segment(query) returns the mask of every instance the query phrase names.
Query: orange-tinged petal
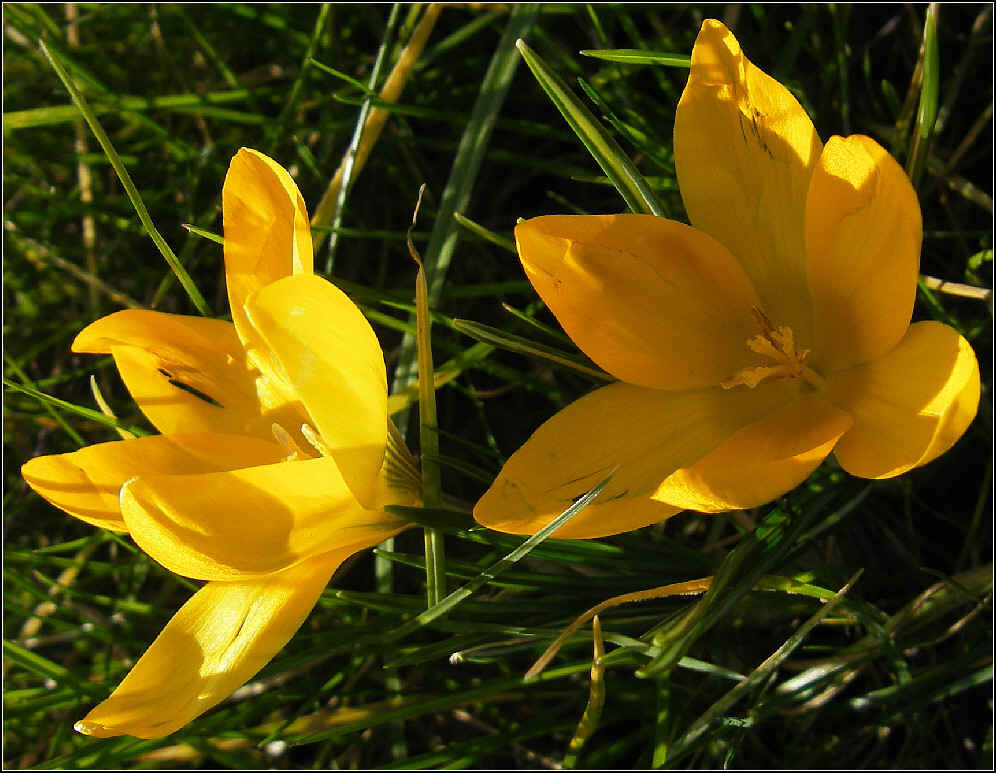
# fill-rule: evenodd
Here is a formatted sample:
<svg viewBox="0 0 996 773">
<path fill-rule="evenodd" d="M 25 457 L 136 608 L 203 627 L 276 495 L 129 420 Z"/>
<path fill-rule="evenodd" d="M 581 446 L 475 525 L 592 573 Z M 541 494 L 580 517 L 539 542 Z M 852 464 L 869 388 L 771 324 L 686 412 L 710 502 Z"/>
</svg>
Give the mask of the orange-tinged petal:
<svg viewBox="0 0 996 773">
<path fill-rule="evenodd" d="M 868 137 L 857 135 L 845 138 L 833 137 L 827 143 L 811 182 L 806 211 L 807 269 L 816 327 L 811 364 L 818 370 L 835 371 L 878 357 L 893 348 L 904 335 L 909 324 L 915 296 L 922 234 L 919 201 L 903 169 L 882 147 Z"/>
<path fill-rule="evenodd" d="M 363 509 L 355 500 L 332 459 L 322 458 L 198 475 L 144 475 L 129 481 L 121 491 L 121 511 L 133 539 L 145 552 L 172 572 L 197 579 L 234 580 L 276 572 L 321 553 L 354 545 L 358 549 L 376 544 L 406 527 L 408 522 L 383 512 Z"/>
<path fill-rule="evenodd" d="M 250 325 L 285 373 L 294 392 L 300 397 L 325 445 L 356 497 L 368 505 L 365 488 L 374 482 L 383 463 L 387 437 L 387 385 L 383 353 L 378 340 L 366 318 L 347 296 L 327 280 L 311 275 L 290 277 L 266 286 L 247 300 L 246 309 Z"/>
<path fill-rule="evenodd" d="M 21 469 L 25 481 L 46 500 L 75 517 L 99 527 L 117 531 L 128 531 L 120 512 L 119 497 L 121 487 L 132 477 L 147 474 L 170 475 L 220 471 L 274 463 L 280 460 L 283 451 L 277 443 L 246 436 L 214 435 L 172 435 L 147 437 L 96 444 L 71 453 L 38 457 L 25 463 Z"/>
<path fill-rule="evenodd" d="M 313 273 L 313 252 L 309 220 L 305 204 L 296 184 L 284 168 L 255 149 L 241 148 L 232 160 L 223 188 L 224 249 L 227 289 L 233 319 L 241 334 L 244 323 L 243 301 L 251 294 L 265 285 L 287 276 Z"/>
<path fill-rule="evenodd" d="M 73 343 L 75 352 L 112 353 L 123 380 L 138 405 L 153 424 L 164 434 L 214 432 L 257 435 L 271 439 L 270 420 L 263 420 L 253 372 L 246 367 L 243 349 L 232 324 L 224 321 L 141 310 L 124 310 L 99 319 L 83 330 Z"/>
<path fill-rule="evenodd" d="M 544 216 L 520 223 L 515 230 L 519 255 L 529 279 L 566 332 L 590 358 L 615 377 L 634 384 L 661 389 L 683 389 L 713 386 L 754 359 L 745 342 L 757 332 L 750 310 L 758 301 L 742 268 L 725 248 L 703 233 L 674 221 L 643 214 L 596 216 Z"/>
<path fill-rule="evenodd" d="M 555 535 L 564 538 L 590 538 L 625 532 L 662 520 L 684 508 L 652 499 L 654 494 L 667 478 L 681 468 L 689 468 L 738 431 L 772 413 L 799 391 L 789 382 L 768 382 L 754 389 L 667 391 L 649 389 L 620 382 L 603 387 L 566 407 L 540 427 L 507 462 L 495 482 L 474 508 L 475 519 L 486 527 L 512 533 L 535 533 L 618 467 L 612 479 L 594 501 Z"/>
<path fill-rule="evenodd" d="M 747 60 L 734 36 L 719 21 L 706 20 L 701 29 L 692 52 L 690 76 L 676 111 L 674 134 L 675 163 L 680 190 L 691 224 L 724 244 L 743 265 L 762 301 L 761 309 L 777 324 L 791 327 L 805 346 L 809 340 L 809 314 L 806 293 L 804 251 L 804 212 L 809 181 L 822 146 L 810 118 L 788 90 Z"/>
<path fill-rule="evenodd" d="M 804 392 L 778 410 L 734 434 L 725 442 L 696 463 L 669 476 L 653 497 L 678 507 L 706 512 L 717 512 L 755 507 L 767 503 L 791 490 L 804 481 L 830 453 L 836 441 L 853 423 L 851 416 L 815 394 Z"/>
<path fill-rule="evenodd" d="M 157 738 L 170 734 L 228 697 L 231 693 L 250 679 L 279 652 L 308 616 L 336 569 L 353 551 L 344 550 L 318 556 L 279 573 L 233 582 L 210 582 L 198 591 L 176 614 L 112 694 L 75 725 L 77 732 L 96 737 L 112 737 L 126 734 L 142 738 Z"/>
<path fill-rule="evenodd" d="M 980 394 L 980 376 L 978 362 L 970 344 L 951 327 L 934 321 L 914 323 L 896 348 L 883 356 L 834 375 L 828 384 L 827 397 L 855 417 L 854 426 L 839 440 L 834 453 L 842 467 L 855 476 L 876 479 L 892 477 L 930 461 L 946 451 L 961 437 L 976 415 Z"/>
</svg>

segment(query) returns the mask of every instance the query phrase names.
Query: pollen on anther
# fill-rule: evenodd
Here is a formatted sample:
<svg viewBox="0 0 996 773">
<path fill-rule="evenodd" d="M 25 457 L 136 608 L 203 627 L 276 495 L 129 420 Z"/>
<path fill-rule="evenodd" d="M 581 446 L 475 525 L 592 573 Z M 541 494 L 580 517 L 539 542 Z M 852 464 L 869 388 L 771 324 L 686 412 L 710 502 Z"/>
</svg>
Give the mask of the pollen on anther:
<svg viewBox="0 0 996 773">
<path fill-rule="evenodd" d="M 303 424 L 301 428 L 301 432 L 304 437 L 321 456 L 325 457 L 329 457 L 333 455 L 330 448 L 316 431 L 309 424 Z"/>
<path fill-rule="evenodd" d="M 751 307 L 752 315 L 761 332 L 747 341 L 747 346 L 756 353 L 774 360 L 777 364 L 769 366 L 759 366 L 743 368 L 722 381 L 721 385 L 725 390 L 741 384 L 753 389 L 764 380 L 787 380 L 802 375 L 806 369 L 804 363 L 810 350 L 796 351 L 793 332 L 790 327 L 776 327 L 764 313 L 756 307 Z"/>
<path fill-rule="evenodd" d="M 298 460 L 302 454 L 297 444 L 287 431 L 282 428 L 279 424 L 275 423 L 271 425 L 271 430 L 274 437 L 281 446 L 286 455 L 284 459 L 285 462 L 294 461 Z"/>
</svg>

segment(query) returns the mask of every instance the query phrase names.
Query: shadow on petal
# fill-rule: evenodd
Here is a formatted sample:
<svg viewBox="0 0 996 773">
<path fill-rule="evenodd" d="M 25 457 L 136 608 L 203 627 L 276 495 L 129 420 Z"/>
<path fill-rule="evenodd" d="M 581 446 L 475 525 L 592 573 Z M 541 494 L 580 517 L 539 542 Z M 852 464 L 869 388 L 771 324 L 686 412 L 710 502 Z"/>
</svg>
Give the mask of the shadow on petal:
<svg viewBox="0 0 996 773">
<path fill-rule="evenodd" d="M 121 491 L 121 511 L 134 541 L 149 555 L 172 572 L 196 579 L 234 581 L 279 571 L 318 554 L 355 545 L 355 549 L 378 543 L 411 524 L 379 510 L 367 510 L 356 501 L 331 458 L 321 458 L 197 475 L 144 475 L 129 481 Z M 397 503 L 408 504 L 411 498 L 406 494 Z"/>
</svg>

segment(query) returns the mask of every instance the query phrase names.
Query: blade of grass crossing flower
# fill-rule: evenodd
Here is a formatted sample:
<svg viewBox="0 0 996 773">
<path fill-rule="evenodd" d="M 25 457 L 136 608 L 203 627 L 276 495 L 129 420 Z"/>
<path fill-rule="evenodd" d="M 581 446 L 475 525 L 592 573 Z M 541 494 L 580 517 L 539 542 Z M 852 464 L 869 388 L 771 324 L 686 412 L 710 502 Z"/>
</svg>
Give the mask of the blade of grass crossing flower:
<svg viewBox="0 0 996 773">
<path fill-rule="evenodd" d="M 536 4 L 515 4 L 511 8 L 505 29 L 489 64 L 466 126 L 462 134 L 440 202 L 428 245 L 423 255 L 423 264 L 427 279 L 430 306 L 438 301 L 450 262 L 462 229 L 455 217 L 456 212 L 464 212 L 468 206 L 477 175 L 501 108 L 507 95 L 518 65 L 518 58 L 513 44 L 515 40 L 528 32 L 539 12 Z M 394 390 L 403 389 L 415 379 L 415 345 L 411 336 L 404 336 L 394 378 Z M 406 424 L 406 411 L 402 410 L 397 417 L 400 427 Z"/>
<path fill-rule="evenodd" d="M 931 3 L 927 8 L 925 19 L 921 52 L 922 67 L 920 71 L 921 80 L 919 105 L 910 146 L 906 161 L 906 172 L 914 187 L 918 187 L 925 170 L 928 151 L 937 118 L 939 94 L 939 53 L 937 41 L 936 18 L 939 11 L 937 3 Z"/>
<path fill-rule="evenodd" d="M 431 324 L 427 282 L 422 261 L 410 237 L 425 188 L 424 184 L 420 189 L 412 224 L 407 236 L 408 250 L 419 267 L 416 278 L 416 318 L 418 365 L 421 464 L 423 505 L 428 508 L 440 508 L 442 501 L 442 492 L 439 466 L 437 461 L 439 454 L 435 397 L 435 384 L 431 345 Z M 429 608 L 437 604 L 446 588 L 443 536 L 438 529 L 424 526 L 427 600 Z"/>
<path fill-rule="evenodd" d="M 26 386 L 3 379 L 3 385 L 29 395 L 39 400 L 50 412 L 53 406 L 92 421 L 105 425 L 109 427 L 126 431 L 136 436 L 143 436 L 149 434 L 147 430 L 123 422 L 113 417 L 106 416 L 101 412 L 68 402 Z M 57 412 L 52 412 L 52 415 L 81 447 L 88 444 L 60 418 Z"/>
<path fill-rule="evenodd" d="M 520 39 L 516 45 L 530 69 L 575 133 L 584 144 L 633 212 L 665 217 L 666 211 L 646 181 L 622 149 L 552 69 Z"/>
<path fill-rule="evenodd" d="M 503 558 L 493 564 L 473 579 L 449 595 L 437 604 L 398 628 L 391 635 L 392 639 L 398 639 L 431 622 L 447 612 L 528 554 L 581 511 L 602 491 L 616 473 L 614 468 L 604 479 L 562 513 Z"/>
<path fill-rule="evenodd" d="M 114 421 L 118 420 L 112 409 L 105 399 L 97 383 L 96 377 L 91 374 L 89 381 L 92 394 L 99 408 L 103 414 Z M 132 433 L 117 426 L 116 433 L 124 440 L 131 439 L 137 437 Z"/>
<path fill-rule="evenodd" d="M 209 307 L 188 273 L 154 225 L 141 197 L 128 172 L 94 113 L 80 91 L 76 87 L 63 65 L 44 43 L 39 44 L 96 137 L 137 213 L 141 223 L 160 251 L 186 291 L 191 301 L 199 313 L 208 317 L 212 316 Z"/>
</svg>

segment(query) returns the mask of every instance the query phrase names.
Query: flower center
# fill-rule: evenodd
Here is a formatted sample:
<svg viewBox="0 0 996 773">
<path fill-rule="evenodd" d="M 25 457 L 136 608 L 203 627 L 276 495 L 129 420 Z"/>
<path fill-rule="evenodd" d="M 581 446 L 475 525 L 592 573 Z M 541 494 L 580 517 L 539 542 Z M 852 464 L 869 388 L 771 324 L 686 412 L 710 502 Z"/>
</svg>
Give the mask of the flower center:
<svg viewBox="0 0 996 773">
<path fill-rule="evenodd" d="M 756 307 L 752 307 L 751 312 L 761 332 L 746 342 L 752 351 L 772 359 L 774 363 L 770 365 L 743 368 L 722 381 L 721 385 L 725 390 L 740 385 L 745 385 L 753 389 L 764 380 L 786 380 L 801 377 L 814 386 L 819 386 L 822 382 L 822 378 L 804 364 L 809 350 L 796 351 L 793 333 L 789 327 L 776 327 L 764 313 Z"/>
<path fill-rule="evenodd" d="M 393 488 L 411 491 L 417 494 L 421 493 L 421 475 L 414 459 L 392 420 L 387 418 L 388 433 L 383 472 L 387 481 Z M 324 457 L 334 457 L 333 451 L 317 431 L 309 423 L 303 423 L 300 428 L 300 436 L 311 448 L 303 447 L 284 427 L 274 422 L 271 426 L 272 434 L 285 453 L 283 462 L 290 462 L 308 460 Z"/>
</svg>

